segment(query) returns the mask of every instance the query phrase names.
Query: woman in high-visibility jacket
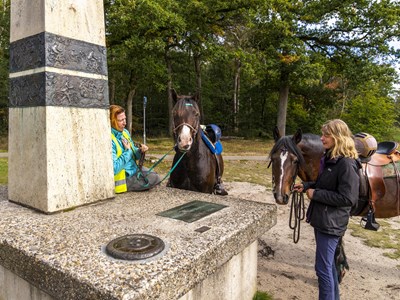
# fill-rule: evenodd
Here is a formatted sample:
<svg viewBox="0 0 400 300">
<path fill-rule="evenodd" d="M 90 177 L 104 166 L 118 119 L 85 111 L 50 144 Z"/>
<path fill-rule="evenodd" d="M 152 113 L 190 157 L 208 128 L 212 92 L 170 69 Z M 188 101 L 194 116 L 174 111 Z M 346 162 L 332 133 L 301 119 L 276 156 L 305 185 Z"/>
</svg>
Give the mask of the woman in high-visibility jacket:
<svg viewBox="0 0 400 300">
<path fill-rule="evenodd" d="M 135 146 L 129 133 L 125 128 L 126 124 L 126 115 L 123 107 L 116 105 L 110 105 L 111 136 L 113 165 L 114 170 L 115 192 L 120 193 L 128 191 L 140 191 L 150 189 L 159 183 L 160 179 L 157 173 L 153 172 L 148 172 L 148 168 L 142 167 L 141 173 L 136 161 L 140 158 L 141 152 L 146 152 L 149 148 L 145 145 Z"/>
</svg>

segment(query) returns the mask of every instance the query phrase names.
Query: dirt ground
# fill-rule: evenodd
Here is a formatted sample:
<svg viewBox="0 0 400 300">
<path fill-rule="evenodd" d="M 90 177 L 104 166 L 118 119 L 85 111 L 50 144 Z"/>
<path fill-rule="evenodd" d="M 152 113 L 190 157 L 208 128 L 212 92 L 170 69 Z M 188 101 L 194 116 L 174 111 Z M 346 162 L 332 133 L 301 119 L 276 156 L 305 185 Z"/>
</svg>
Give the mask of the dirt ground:
<svg viewBox="0 0 400 300">
<path fill-rule="evenodd" d="M 258 262 L 258 291 L 264 291 L 273 296 L 273 300 L 306 299 L 318 299 L 318 293 L 317 280 L 314 269 L 315 242 L 312 227 L 302 220 L 301 227 L 300 240 L 296 245 L 293 241 L 292 231 L 289 227 L 289 205 L 278 205 L 277 224 L 259 238 L 266 244 L 270 254 L 267 258 L 259 255 Z M 345 250 L 350 268 L 340 285 L 340 291 L 341 299 L 385 300 L 390 299 L 400 299 L 400 261 L 392 259 L 382 255 L 385 250 L 366 246 L 360 238 L 351 236 L 349 229 L 344 238 Z M 261 202 L 274 203 L 272 195 L 265 187 L 248 183 L 226 182 L 225 184 L 230 196 Z M 400 217 L 386 219 L 392 227 L 400 230 Z M 352 217 L 351 222 L 359 223 L 359 217 Z M 259 250 L 263 248 L 259 243 Z"/>
</svg>

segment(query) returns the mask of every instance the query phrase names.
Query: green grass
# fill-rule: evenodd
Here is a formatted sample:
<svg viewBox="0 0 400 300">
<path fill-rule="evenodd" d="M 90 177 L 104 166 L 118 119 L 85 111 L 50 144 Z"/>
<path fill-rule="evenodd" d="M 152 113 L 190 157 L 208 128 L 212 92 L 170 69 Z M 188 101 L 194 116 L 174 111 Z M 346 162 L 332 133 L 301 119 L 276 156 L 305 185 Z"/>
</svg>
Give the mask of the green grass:
<svg viewBox="0 0 400 300">
<path fill-rule="evenodd" d="M 379 231 L 373 231 L 364 229 L 359 223 L 359 218 L 356 217 L 357 221 L 353 220 L 350 222 L 348 228 L 351 229 L 351 235 L 358 237 L 362 239 L 364 243 L 370 247 L 373 247 L 390 250 L 382 254 L 383 255 L 396 260 L 400 258 L 400 230 L 392 228 L 388 222 L 383 219 L 377 219 L 377 221 L 380 225 Z M 400 219 L 396 222 L 400 223 Z"/>
<path fill-rule="evenodd" d="M 152 153 L 158 153 L 163 154 L 167 152 L 173 148 L 174 144 L 172 138 L 160 138 L 156 139 L 152 138 L 148 138 L 147 140 L 146 138 L 146 143 Z M 143 141 L 142 137 L 132 136 L 134 137 L 132 137 L 134 141 L 142 142 Z"/>
<path fill-rule="evenodd" d="M 8 159 L 6 158 L 0 158 L 0 184 L 7 184 L 8 182 Z"/>
<path fill-rule="evenodd" d="M 265 292 L 257 291 L 252 300 L 273 300 L 273 297 L 267 293 Z"/>
<path fill-rule="evenodd" d="M 8 150 L 8 136 L 0 136 L 0 152 L 7 152 Z"/>
<path fill-rule="evenodd" d="M 226 160 L 224 163 L 225 168 L 223 176 L 223 181 L 234 182 L 248 182 L 252 183 L 266 186 L 268 188 L 272 188 L 272 181 L 271 170 L 268 165 L 267 161 L 256 161 L 242 160 L 236 161 L 230 160 Z"/>
<path fill-rule="evenodd" d="M 265 186 L 270 189 L 272 185 L 271 169 L 266 167 L 268 166 L 267 161 L 260 161 L 238 160 L 224 160 L 224 168 L 223 181 L 228 182 L 248 182 Z M 172 162 L 164 159 L 161 163 L 156 166 L 154 170 L 163 178 L 168 172 L 172 167 Z M 144 164 L 145 167 L 149 168 L 155 164 L 158 160 L 158 159 L 149 155 Z"/>
<path fill-rule="evenodd" d="M 236 155 L 263 156 L 267 156 L 273 145 L 273 141 L 269 140 L 255 139 L 247 140 L 249 139 L 223 139 L 222 143 L 224 151 L 223 152 L 224 155 Z M 146 143 L 149 147 L 152 153 L 156 153 L 158 154 L 165 153 L 170 150 L 174 146 L 174 142 L 172 138 L 163 138 L 159 139 L 147 139 Z M 133 137 L 134 140 L 141 141 L 141 137 Z"/>
</svg>

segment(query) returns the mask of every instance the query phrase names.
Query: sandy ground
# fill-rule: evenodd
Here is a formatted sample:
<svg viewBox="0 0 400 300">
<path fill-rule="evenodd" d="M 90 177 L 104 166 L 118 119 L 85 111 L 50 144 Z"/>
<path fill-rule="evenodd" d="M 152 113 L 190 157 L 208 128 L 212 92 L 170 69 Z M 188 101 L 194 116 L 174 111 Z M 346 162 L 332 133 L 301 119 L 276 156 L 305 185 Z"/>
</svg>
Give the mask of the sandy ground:
<svg viewBox="0 0 400 300">
<path fill-rule="evenodd" d="M 288 224 L 289 218 L 289 205 L 278 205 L 277 224 L 260 238 L 266 244 L 270 254 L 267 258 L 259 255 L 258 262 L 258 290 L 267 292 L 272 295 L 274 300 L 299 299 L 318 299 L 318 293 L 317 280 L 314 269 L 315 245 L 312 226 L 302 221 L 300 239 L 296 245 L 292 237 L 293 233 Z M 344 238 L 346 255 L 350 266 L 340 286 L 341 300 L 354 299 L 373 300 L 400 299 L 400 260 L 394 260 L 382 255 L 385 250 L 366 246 L 360 238 L 353 237 L 348 229 Z M 245 199 L 269 203 L 275 203 L 272 195 L 265 187 L 248 183 L 224 182 L 229 195 Z M 385 220 L 390 222 L 391 226 L 400 230 L 400 216 Z M 356 217 L 350 221 L 358 224 L 360 219 Z M 258 249 L 262 249 L 261 242 Z"/>
</svg>

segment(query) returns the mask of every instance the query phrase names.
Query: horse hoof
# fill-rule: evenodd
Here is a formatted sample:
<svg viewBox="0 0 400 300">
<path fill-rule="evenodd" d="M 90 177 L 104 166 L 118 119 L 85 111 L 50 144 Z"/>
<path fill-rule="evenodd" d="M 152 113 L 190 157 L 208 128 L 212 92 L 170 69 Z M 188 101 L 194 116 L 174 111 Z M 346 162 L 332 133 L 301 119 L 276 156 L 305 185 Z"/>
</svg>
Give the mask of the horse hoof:
<svg viewBox="0 0 400 300">
<path fill-rule="evenodd" d="M 228 193 L 224 188 L 222 184 L 217 184 L 215 187 L 215 193 L 216 195 L 220 195 L 223 196 L 228 195 Z"/>
</svg>

